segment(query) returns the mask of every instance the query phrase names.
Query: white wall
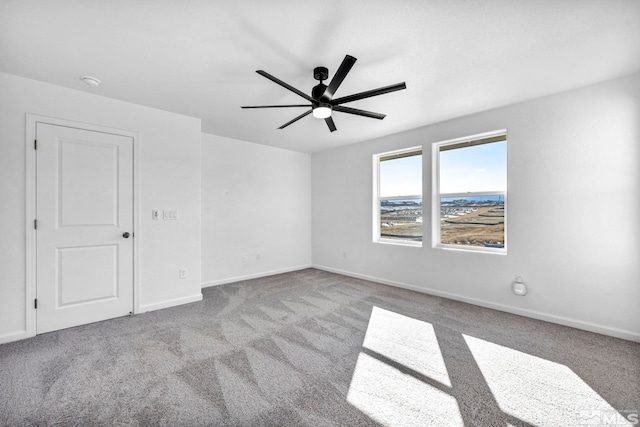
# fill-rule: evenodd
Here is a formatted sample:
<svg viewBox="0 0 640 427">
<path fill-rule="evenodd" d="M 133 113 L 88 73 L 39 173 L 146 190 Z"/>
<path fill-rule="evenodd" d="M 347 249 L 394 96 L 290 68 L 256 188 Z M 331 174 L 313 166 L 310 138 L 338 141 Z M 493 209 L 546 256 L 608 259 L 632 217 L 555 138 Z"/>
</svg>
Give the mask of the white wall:
<svg viewBox="0 0 640 427">
<path fill-rule="evenodd" d="M 314 154 L 312 158 L 312 215 L 313 263 L 317 267 L 406 287 L 625 338 L 640 341 L 640 107 L 640 74 L 470 116 L 338 149 Z M 429 217 L 431 210 L 431 143 L 504 128 L 508 129 L 508 255 L 501 255 L 432 249 Z M 424 146 L 423 185 L 425 192 L 425 217 L 424 244 L 422 248 L 396 246 L 372 243 L 372 154 L 418 145 Z M 517 297 L 509 291 L 516 274 L 523 276 L 530 290 L 526 297 Z"/>
<path fill-rule="evenodd" d="M 26 337 L 25 265 L 26 195 L 25 137 L 26 113 L 35 114 L 131 131 L 139 133 L 139 155 L 138 163 L 141 193 L 139 198 L 140 222 L 136 242 L 139 246 L 140 311 L 146 311 L 201 299 L 201 249 L 200 190 L 201 168 L 200 159 L 201 141 L 200 120 L 115 100 L 19 77 L 0 73 L 0 316 L 0 343 Z M 151 209 L 179 209 L 179 221 L 151 221 Z M 178 274 L 179 267 L 188 269 L 189 278 L 180 280 Z"/>
<path fill-rule="evenodd" d="M 202 271 L 203 287 L 303 268 L 311 266 L 311 198 L 310 155 L 207 134 L 202 134 Z"/>
<path fill-rule="evenodd" d="M 306 267 L 312 262 L 317 267 L 428 292 L 626 338 L 640 340 L 640 224 L 637 218 L 640 206 L 640 74 L 355 145 L 308 155 L 200 133 L 199 120 L 0 73 L 0 268 L 0 343 L 25 337 L 25 113 L 31 113 L 139 132 L 140 136 L 140 281 L 142 310 L 149 310 L 201 298 L 200 287 Z M 424 189 L 431 188 L 430 143 L 507 127 L 508 131 L 509 190 L 508 223 L 509 254 L 505 256 L 432 249 L 429 226 L 425 227 L 425 247 L 417 248 L 371 243 L 372 154 L 420 144 L 424 144 Z M 151 221 L 151 209 L 179 209 L 180 221 Z M 516 274 L 523 276 L 531 292 L 524 298 L 513 295 L 508 288 Z M 178 280 L 178 268 L 188 268 L 189 279 Z M 431 201 L 425 192 L 425 226 Z"/>
</svg>

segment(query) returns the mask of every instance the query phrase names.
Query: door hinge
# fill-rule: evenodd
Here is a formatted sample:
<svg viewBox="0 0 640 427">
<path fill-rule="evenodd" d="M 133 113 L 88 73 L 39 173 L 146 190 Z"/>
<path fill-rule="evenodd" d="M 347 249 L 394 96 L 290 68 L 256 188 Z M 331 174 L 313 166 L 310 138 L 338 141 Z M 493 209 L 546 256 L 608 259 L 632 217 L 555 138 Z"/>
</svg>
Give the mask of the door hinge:
<svg viewBox="0 0 640 427">
<path fill-rule="evenodd" d="M 34 140 L 34 150 L 37 150 L 37 140 Z"/>
<path fill-rule="evenodd" d="M 34 219 L 34 229 L 37 229 L 37 219 Z"/>
<path fill-rule="evenodd" d="M 37 309 L 37 304 L 38 306 L 37 302 L 37 298 L 35 299 L 34 300 L 34 309 Z"/>
</svg>

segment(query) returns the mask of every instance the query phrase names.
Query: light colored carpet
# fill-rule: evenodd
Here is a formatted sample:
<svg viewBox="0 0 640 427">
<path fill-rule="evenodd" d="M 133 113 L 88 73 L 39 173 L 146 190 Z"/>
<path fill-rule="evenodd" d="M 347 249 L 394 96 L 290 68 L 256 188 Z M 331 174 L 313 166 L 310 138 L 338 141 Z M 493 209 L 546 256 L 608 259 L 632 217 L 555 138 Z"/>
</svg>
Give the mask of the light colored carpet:
<svg viewBox="0 0 640 427">
<path fill-rule="evenodd" d="M 324 272 L 310 269 L 291 273 L 203 289 L 204 301 L 194 304 L 82 326 L 0 346 L 0 425 L 62 425 L 379 426 L 541 426 L 632 425 L 640 409 L 640 344 Z"/>
</svg>

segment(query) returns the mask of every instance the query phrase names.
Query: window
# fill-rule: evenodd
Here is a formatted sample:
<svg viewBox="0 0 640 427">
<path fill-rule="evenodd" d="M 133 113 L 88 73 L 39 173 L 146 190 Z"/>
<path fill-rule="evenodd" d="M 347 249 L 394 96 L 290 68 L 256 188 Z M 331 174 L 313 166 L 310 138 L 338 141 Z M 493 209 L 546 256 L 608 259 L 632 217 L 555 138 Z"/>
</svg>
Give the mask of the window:
<svg viewBox="0 0 640 427">
<path fill-rule="evenodd" d="M 414 147 L 409 149 L 375 155 L 374 160 L 374 233 L 373 240 L 377 242 L 396 243 L 421 246 L 423 210 L 422 197 L 422 147 Z"/>
<path fill-rule="evenodd" d="M 433 247 L 455 248 L 489 252 L 506 253 L 506 212 L 507 178 L 506 168 L 507 154 L 506 131 L 502 131 L 433 144 Z"/>
</svg>

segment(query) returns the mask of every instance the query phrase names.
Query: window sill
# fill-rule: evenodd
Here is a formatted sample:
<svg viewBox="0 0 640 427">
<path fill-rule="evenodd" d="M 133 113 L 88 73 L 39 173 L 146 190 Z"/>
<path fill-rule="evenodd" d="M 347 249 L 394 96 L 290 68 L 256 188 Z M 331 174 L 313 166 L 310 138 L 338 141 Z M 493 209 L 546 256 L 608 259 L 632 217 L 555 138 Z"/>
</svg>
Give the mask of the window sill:
<svg viewBox="0 0 640 427">
<path fill-rule="evenodd" d="M 488 254 L 503 255 L 507 255 L 507 248 L 494 248 L 486 247 L 470 246 L 456 245 L 438 244 L 434 244 L 432 247 L 435 249 L 439 249 L 451 251 L 466 252 L 484 253 Z"/>
<path fill-rule="evenodd" d="M 413 241 L 407 240 L 407 241 L 396 239 L 387 239 L 379 238 L 375 240 L 374 239 L 373 243 L 377 243 L 387 245 L 403 246 L 416 247 L 422 247 L 424 242 L 420 241 Z"/>
</svg>

